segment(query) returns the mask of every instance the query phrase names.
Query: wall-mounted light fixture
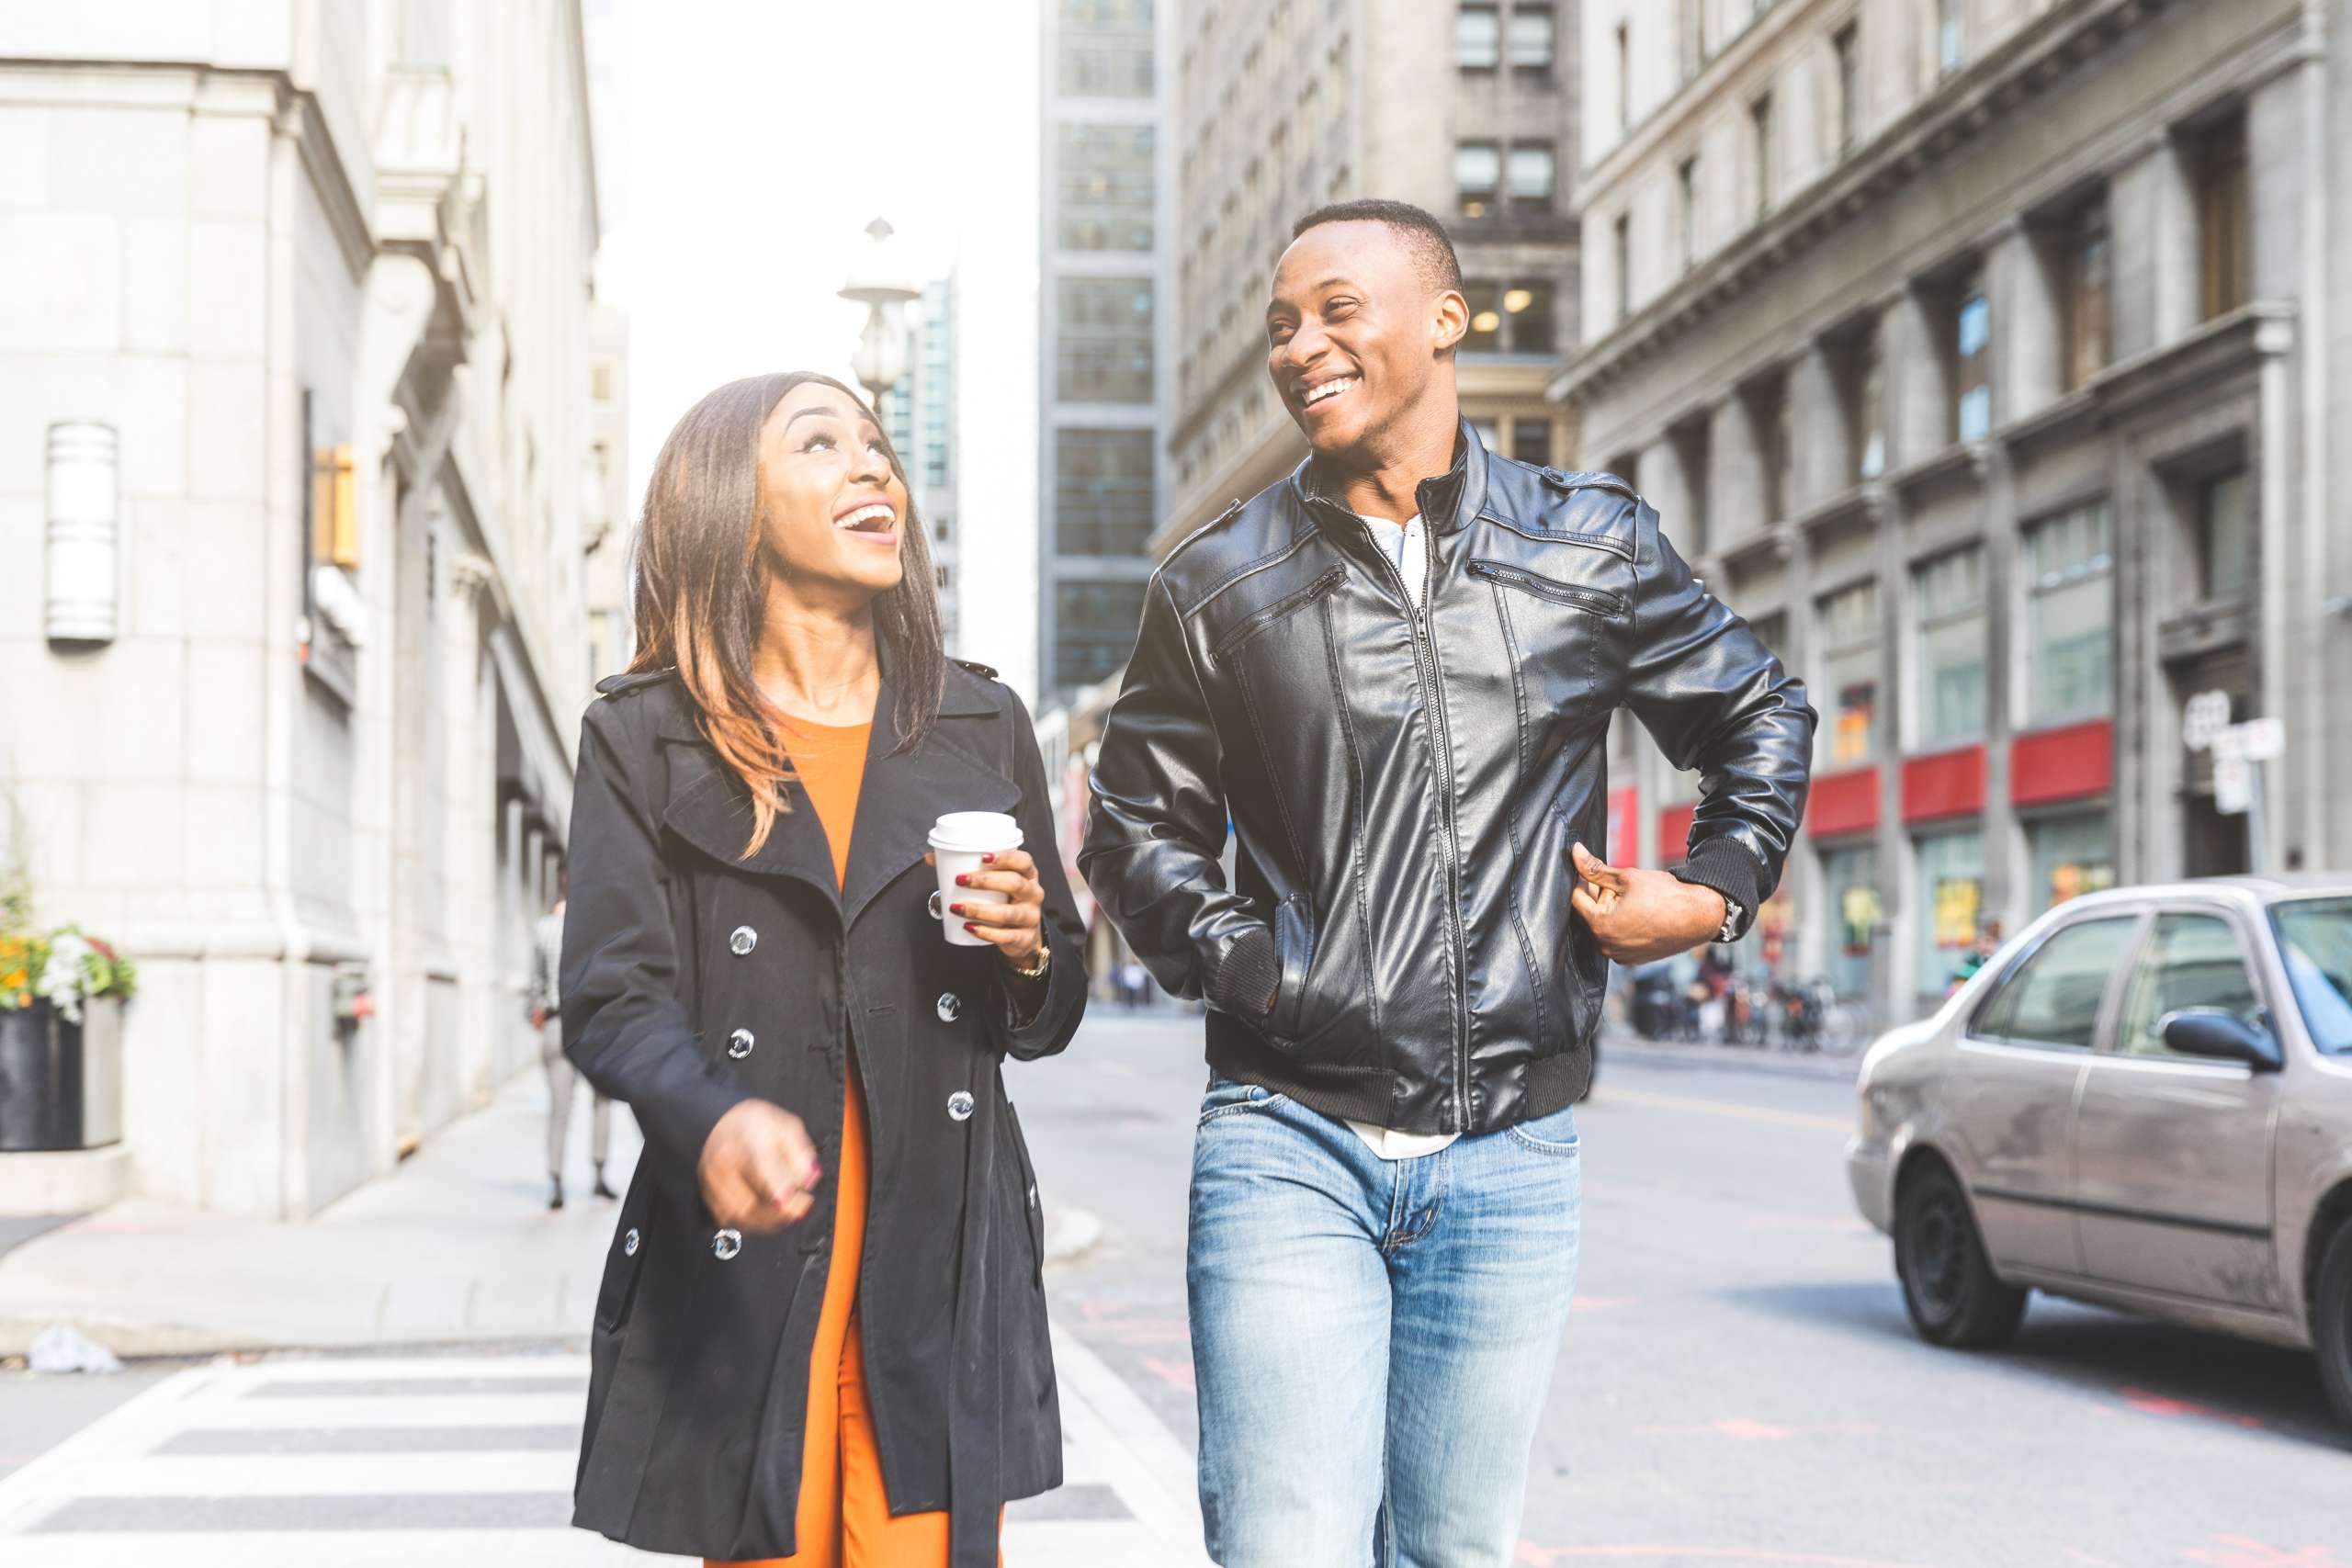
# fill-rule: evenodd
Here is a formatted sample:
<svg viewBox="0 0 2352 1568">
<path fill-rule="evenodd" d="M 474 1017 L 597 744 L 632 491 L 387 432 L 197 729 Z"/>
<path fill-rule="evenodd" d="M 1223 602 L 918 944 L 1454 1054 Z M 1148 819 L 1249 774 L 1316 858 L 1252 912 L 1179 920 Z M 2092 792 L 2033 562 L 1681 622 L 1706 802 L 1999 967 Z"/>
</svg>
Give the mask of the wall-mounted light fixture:
<svg viewBox="0 0 2352 1568">
<path fill-rule="evenodd" d="M 109 644 L 117 636 L 119 588 L 119 436 L 113 426 L 93 421 L 59 421 L 49 427 L 47 463 L 46 633 L 53 642 Z"/>
</svg>

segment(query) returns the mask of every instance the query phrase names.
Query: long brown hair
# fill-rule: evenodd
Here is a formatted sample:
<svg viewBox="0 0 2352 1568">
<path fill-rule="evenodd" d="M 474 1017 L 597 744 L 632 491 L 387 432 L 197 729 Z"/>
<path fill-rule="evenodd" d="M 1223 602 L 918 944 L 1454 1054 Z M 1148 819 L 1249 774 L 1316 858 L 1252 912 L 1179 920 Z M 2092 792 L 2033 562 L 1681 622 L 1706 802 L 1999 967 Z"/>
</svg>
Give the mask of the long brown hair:
<svg viewBox="0 0 2352 1568">
<path fill-rule="evenodd" d="M 755 817 L 745 858 L 763 846 L 786 801 L 784 785 L 794 776 L 780 728 L 781 715 L 762 693 L 752 672 L 770 579 L 760 519 L 759 439 L 768 416 L 789 390 L 811 380 L 837 389 L 871 417 L 864 400 L 831 378 L 810 372 L 755 376 L 728 383 L 704 397 L 677 423 L 655 460 L 636 544 L 633 608 L 638 649 L 631 671 L 675 670 L 696 710 L 700 732 L 750 790 Z M 901 582 L 875 601 L 878 650 L 896 696 L 895 719 L 901 751 L 921 743 L 938 716 L 944 679 L 944 635 L 925 529 L 911 502 L 900 532 Z M 894 474 L 905 484 L 904 467 L 884 430 L 881 441 Z"/>
</svg>

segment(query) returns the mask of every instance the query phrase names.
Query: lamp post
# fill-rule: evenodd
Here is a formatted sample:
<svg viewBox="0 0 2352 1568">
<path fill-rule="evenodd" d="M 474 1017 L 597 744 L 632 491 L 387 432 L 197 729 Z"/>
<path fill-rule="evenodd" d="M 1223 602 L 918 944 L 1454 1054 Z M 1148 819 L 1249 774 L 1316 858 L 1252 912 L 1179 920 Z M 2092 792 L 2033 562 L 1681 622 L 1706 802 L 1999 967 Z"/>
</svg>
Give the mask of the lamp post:
<svg viewBox="0 0 2352 1568">
<path fill-rule="evenodd" d="M 895 231 L 878 216 L 864 230 L 874 243 L 852 269 L 838 296 L 867 306 L 868 316 L 852 363 L 854 373 L 868 391 L 878 415 L 884 396 L 905 373 L 909 357 L 902 321 L 905 305 L 920 297 L 921 288 L 909 283 L 900 271 L 895 250 L 888 243 Z"/>
</svg>

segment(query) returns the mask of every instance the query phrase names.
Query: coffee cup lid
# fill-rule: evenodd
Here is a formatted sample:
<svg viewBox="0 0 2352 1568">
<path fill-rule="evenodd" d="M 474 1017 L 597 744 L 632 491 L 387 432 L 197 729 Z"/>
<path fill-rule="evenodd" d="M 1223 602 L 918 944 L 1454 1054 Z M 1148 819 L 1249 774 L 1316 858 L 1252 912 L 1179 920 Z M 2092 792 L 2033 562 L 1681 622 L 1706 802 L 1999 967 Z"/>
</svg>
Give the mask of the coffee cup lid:
<svg viewBox="0 0 2352 1568">
<path fill-rule="evenodd" d="M 929 833 L 929 844 L 933 848 L 988 851 L 1021 847 L 1025 838 L 1016 819 L 1007 813 L 976 812 L 947 813 L 939 818 Z"/>
</svg>

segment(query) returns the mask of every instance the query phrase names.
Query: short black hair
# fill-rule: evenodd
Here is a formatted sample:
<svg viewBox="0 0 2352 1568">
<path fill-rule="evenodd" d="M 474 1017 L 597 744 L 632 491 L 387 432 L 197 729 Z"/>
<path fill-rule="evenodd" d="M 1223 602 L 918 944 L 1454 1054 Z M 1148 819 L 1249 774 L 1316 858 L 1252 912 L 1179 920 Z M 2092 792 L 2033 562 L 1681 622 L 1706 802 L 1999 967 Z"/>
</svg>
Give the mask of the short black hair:
<svg viewBox="0 0 2352 1568">
<path fill-rule="evenodd" d="M 1378 198 L 1362 198 L 1326 205 L 1310 212 L 1295 223 L 1291 235 L 1294 241 L 1316 227 L 1332 223 L 1366 221 L 1382 223 L 1397 231 L 1412 250 L 1424 278 L 1433 291 L 1461 291 L 1462 275 L 1451 237 L 1438 219 L 1425 209 L 1405 202 Z"/>
</svg>

